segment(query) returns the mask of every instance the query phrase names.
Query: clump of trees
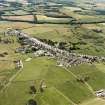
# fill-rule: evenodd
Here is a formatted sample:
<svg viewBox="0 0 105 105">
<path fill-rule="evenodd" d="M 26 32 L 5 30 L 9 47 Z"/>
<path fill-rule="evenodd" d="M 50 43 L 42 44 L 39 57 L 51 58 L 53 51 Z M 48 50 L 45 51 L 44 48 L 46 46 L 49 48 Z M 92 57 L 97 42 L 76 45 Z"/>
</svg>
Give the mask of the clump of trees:
<svg viewBox="0 0 105 105">
<path fill-rule="evenodd" d="M 0 43 L 7 44 L 15 43 L 14 42 L 14 40 L 10 38 L 4 38 L 0 37 Z"/>
<path fill-rule="evenodd" d="M 77 82 L 79 82 L 83 83 L 87 82 L 90 78 L 89 76 L 82 76 L 77 78 Z"/>
<path fill-rule="evenodd" d="M 30 92 L 28 93 L 32 94 L 36 94 L 37 91 L 34 85 L 30 86 Z"/>
<path fill-rule="evenodd" d="M 6 52 L 2 52 L 4 53 L 0 53 L 0 57 L 4 57 L 9 54 Z"/>
<path fill-rule="evenodd" d="M 52 46 L 58 47 L 59 49 L 66 50 L 71 52 L 71 50 L 76 50 L 80 49 L 77 45 L 82 43 L 80 42 L 81 43 L 77 42 L 79 43 L 69 42 L 70 43 L 66 42 L 61 42 L 63 41 L 59 42 L 56 42 L 49 39 L 48 40 L 46 39 L 38 39 L 41 41 Z"/>
<path fill-rule="evenodd" d="M 10 2 L 11 7 L 15 7 L 14 8 L 18 7 L 22 7 L 23 6 L 22 3 L 16 2 Z"/>
<path fill-rule="evenodd" d="M 28 100 L 28 101 L 26 105 L 37 105 L 37 102 L 35 100 L 32 99 Z"/>
<path fill-rule="evenodd" d="M 52 46 L 56 46 L 54 45 L 58 42 L 55 42 L 49 39 L 42 39 L 36 38 L 43 42 Z"/>
</svg>

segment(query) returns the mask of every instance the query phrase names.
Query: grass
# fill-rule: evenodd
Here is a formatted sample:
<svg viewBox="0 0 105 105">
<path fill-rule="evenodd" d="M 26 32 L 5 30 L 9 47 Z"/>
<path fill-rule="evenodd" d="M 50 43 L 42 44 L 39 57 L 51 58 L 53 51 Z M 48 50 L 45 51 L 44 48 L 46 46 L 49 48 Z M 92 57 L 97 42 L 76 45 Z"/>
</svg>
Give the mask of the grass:
<svg viewBox="0 0 105 105">
<path fill-rule="evenodd" d="M 23 10 L 17 10 L 15 11 L 11 11 L 13 14 L 18 15 L 25 15 L 29 13 Z"/>
<path fill-rule="evenodd" d="M 24 104 L 31 98 L 33 98 L 33 96 L 29 94 L 29 86 L 35 81 L 34 83 L 37 88 L 37 89 L 39 92 L 40 81 L 43 80 L 45 81 L 47 85 L 47 89 L 42 93 L 39 93 L 38 91 L 37 95 L 34 98 L 37 102 L 40 105 L 47 105 L 45 104 L 51 105 L 55 104 L 56 105 L 72 105 L 73 103 L 82 104 L 83 101 L 83 99 L 85 104 L 85 100 L 86 101 L 89 100 L 89 103 L 88 102 L 86 103 L 87 105 L 91 105 L 91 102 L 90 99 L 94 97 L 85 84 L 79 83 L 77 82 L 75 77 L 70 73 L 69 73 L 63 69 L 56 66 L 55 66 L 56 64 L 54 60 L 51 60 L 45 57 L 44 58 L 40 57 L 38 58 L 32 59 L 32 61 L 28 62 L 24 62 L 24 68 L 20 74 L 15 78 L 10 86 L 0 95 L 0 100 L 1 98 L 0 104 L 3 105 L 3 104 L 8 105 L 11 103 L 15 104 L 16 105 L 20 105 Z M 70 68 L 71 72 L 72 72 L 77 76 L 82 76 L 87 75 L 91 78 L 90 79 L 88 82 L 91 87 L 95 90 L 100 89 L 105 87 L 104 80 L 105 76 L 103 72 L 102 72 L 93 65 L 82 65 L 77 68 L 78 67 L 74 67 Z M 92 101 L 93 104 L 92 105 L 94 105 L 96 101 Z M 100 100 L 99 105 L 102 103 L 103 103 L 103 101 L 101 102 Z M 97 65 L 97 67 L 102 67 L 99 65 Z M 13 93 L 11 96 L 11 92 Z M 19 101 L 16 101 L 17 100 Z M 62 101 L 59 101 L 60 100 Z"/>
<path fill-rule="evenodd" d="M 62 26 L 56 25 L 35 25 L 37 26 L 28 29 L 24 29 L 23 31 L 31 35 L 31 36 L 40 38 L 45 39 L 45 38 L 48 39 L 55 41 L 69 41 L 70 37 L 74 36 L 73 35 L 70 29 L 68 28 L 71 26 L 66 25 Z"/>
<path fill-rule="evenodd" d="M 86 15 L 81 15 L 69 9 L 68 8 L 70 7 L 65 7 L 60 10 L 62 14 L 63 13 L 64 13 L 68 16 L 70 16 L 78 20 L 83 19 L 81 20 L 92 19 L 97 19 L 97 17 Z"/>
<path fill-rule="evenodd" d="M 85 65 L 82 65 L 77 68 L 75 67 L 69 69 L 76 75 L 76 76 L 81 77 L 89 76 L 90 79 L 87 81 L 89 85 L 93 88 L 94 91 L 99 90 L 105 88 L 105 81 L 104 83 L 105 77 L 105 73 L 103 73 L 100 69 L 99 71 L 100 67 L 97 65 L 98 66 L 92 65 L 87 65 L 89 66 Z"/>
<path fill-rule="evenodd" d="M 34 19 L 33 15 L 26 15 L 22 16 L 2 16 L 3 19 L 14 20 L 29 21 L 33 21 Z"/>
<path fill-rule="evenodd" d="M 51 105 L 65 105 L 63 104 L 68 105 L 73 105 L 70 99 L 65 98 L 65 96 L 64 96 L 58 92 L 59 91 L 52 87 L 48 89 L 47 89 L 44 94 L 36 96 L 36 100 L 38 97 L 39 102 L 40 100 L 39 104 L 42 105 L 46 104 Z M 60 101 L 59 102 L 59 100 L 60 100 Z"/>
<path fill-rule="evenodd" d="M 9 55 L 1 59 L 3 59 L 8 60 L 6 61 L 0 61 L 0 81 L 3 80 L 9 80 L 16 72 L 16 70 L 14 70 L 15 65 L 13 64 L 13 60 L 19 59 L 23 59 L 24 67 L 20 74 L 15 78 L 6 90 L 1 93 L 0 94 L 0 105 L 26 105 L 26 104 L 29 99 L 33 99 L 36 100 L 38 105 L 72 105 L 76 104 L 81 105 L 104 105 L 105 101 L 101 99 L 96 98 L 91 92 L 87 86 L 86 84 L 81 83 L 76 80 L 75 76 L 80 77 L 82 77 L 89 76 L 89 80 L 87 82 L 88 84 L 94 91 L 99 90 L 105 88 L 105 69 L 104 64 L 100 64 L 88 65 L 87 64 L 81 65 L 74 67 L 69 68 L 70 72 L 67 71 L 63 68 L 56 66 L 56 61 L 53 59 L 48 59 L 47 57 L 43 57 L 33 58 L 31 61 L 27 62 L 24 60 L 31 56 L 29 55 L 31 54 L 27 55 L 18 54 L 14 53 L 15 49 L 20 46 L 16 41 L 14 37 L 15 43 L 13 44 L 0 44 L 0 53 L 4 52 L 8 52 Z M 98 28 L 101 26 L 97 25 L 84 25 L 77 27 L 79 28 L 73 28 L 75 27 L 70 25 L 48 24 L 31 24 L 23 22 L 23 23 L 19 22 L 15 23 L 15 22 L 8 22 L 4 23 L 0 23 L 0 30 L 3 31 L 9 27 L 22 29 L 22 31 L 28 33 L 30 36 L 45 39 L 49 39 L 54 41 L 61 42 L 59 41 L 77 43 L 77 45 L 80 49 L 73 52 L 79 53 L 95 55 L 105 55 L 104 37 L 104 32 L 100 34 L 101 33 L 96 33 L 92 31 L 93 27 Z M 88 19 L 86 18 L 94 19 L 94 16 L 91 16 L 75 14 L 73 12 L 67 11 L 65 12 L 70 16 L 72 16 L 77 19 Z M 37 90 L 37 95 L 32 95 L 29 93 L 30 89 L 30 85 L 34 84 Z M 47 19 L 50 21 L 61 21 L 54 18 L 50 18 L 41 16 L 38 16 L 38 19 L 42 21 L 47 21 Z M 44 80 L 47 86 L 43 93 L 40 93 L 39 88 L 40 88 L 40 84 L 42 80 Z M 83 41 L 87 43 L 81 44 L 79 43 Z M 28 17 L 21 17 L 22 19 L 26 19 Z M 97 43 L 101 41 L 103 43 Z M 18 10 L 17 14 L 20 12 Z M 101 27 L 103 29 L 104 29 L 102 25 Z M 18 18 L 20 19 L 20 17 L 17 17 Z"/>
<path fill-rule="evenodd" d="M 45 22 L 52 23 L 59 23 L 57 24 L 62 23 L 67 23 L 71 21 L 73 19 L 65 18 L 60 18 L 48 17 L 44 15 L 36 15 L 38 22 L 41 23 Z"/>
<path fill-rule="evenodd" d="M 105 74 L 99 71 L 96 71 L 96 72 L 89 74 L 90 78 L 91 78 L 88 82 L 93 88 L 95 91 L 98 90 L 103 89 L 101 88 L 105 88 L 105 80 L 104 82 L 105 78 Z"/>
<path fill-rule="evenodd" d="M 72 81 L 67 81 L 61 84 L 57 87 L 65 96 L 69 97 L 69 99 L 70 99 L 77 104 L 82 103 L 82 101 L 86 99 L 87 100 L 91 97 L 92 99 L 92 94 L 91 93 L 87 88 L 85 85 L 79 83 L 78 84 L 76 80 Z"/>
<path fill-rule="evenodd" d="M 82 104 L 80 105 L 104 105 L 105 101 L 105 100 L 98 98 L 94 98 L 96 99 L 92 99 L 87 102 L 85 102 Z"/>
<path fill-rule="evenodd" d="M 104 47 L 105 49 L 104 41 L 105 37 L 104 34 L 105 32 L 103 31 L 102 33 L 98 33 L 94 32 L 91 28 L 90 30 L 91 27 L 98 28 L 101 26 L 97 25 L 89 25 L 91 26 L 87 25 L 86 26 L 84 25 L 80 26 L 77 28 L 72 27 L 74 26 L 68 25 L 61 26 L 57 25 L 52 25 L 46 24 L 48 25 L 38 25 L 31 27 L 27 29 L 27 28 L 22 31 L 25 32 L 34 37 L 35 37 L 43 39 L 49 39 L 53 41 L 59 42 L 63 41 L 61 42 L 68 42 L 66 43 L 72 42 L 70 43 L 75 43 L 75 44 L 78 49 L 74 50 L 72 50 L 73 52 L 86 54 L 91 55 L 104 56 L 105 54 L 105 52 Z M 104 30 L 104 28 L 102 29 Z M 68 47 L 70 47 L 69 45 Z"/>
<path fill-rule="evenodd" d="M 33 24 L 32 24 L 24 22 L 4 22 L 6 23 L 2 22 L 4 23 L 0 24 L 0 30 L 3 31 L 7 31 L 5 30 L 9 28 L 18 29 L 27 29 L 25 28 L 33 27 L 35 25 Z"/>
<path fill-rule="evenodd" d="M 40 58 L 36 58 L 29 62 L 24 62 L 24 68 L 21 73 L 17 76 L 17 78 L 13 80 L 13 82 L 5 91 L 5 92 L 0 95 L 0 99 L 2 99 L 0 102 L 1 105 L 5 104 L 8 105 L 10 105 L 6 103 L 11 103 L 12 103 L 16 105 L 21 105 L 27 102 L 28 99 L 33 98 L 31 97 L 33 96 L 28 93 L 30 84 L 32 84 L 34 80 L 35 81 L 35 85 L 37 88 L 38 91 L 39 89 L 40 81 L 43 80 L 44 80 L 47 86 L 47 89 L 42 93 L 37 93 L 37 96 L 36 94 L 35 98 L 39 104 L 40 105 L 44 104 L 43 105 L 47 104 L 50 105 L 59 105 L 57 104 L 64 105 L 62 104 L 68 105 L 72 105 L 72 100 L 74 104 L 75 103 L 80 103 L 83 101 L 81 100 L 86 100 L 90 98 L 94 97 L 87 87 L 83 84 L 77 83 L 75 78 L 74 78 L 72 74 L 69 73 L 62 68 L 56 66 L 56 64 L 54 60 L 50 60 L 47 58 L 46 57 L 42 58 L 38 57 Z M 9 97 L 10 93 L 11 95 L 11 90 L 13 94 L 13 95 L 10 96 L 10 98 Z M 60 101 L 58 100 L 63 99 Z M 17 99 L 18 101 L 15 100 Z M 45 103 L 42 102 L 44 101 Z M 4 101 L 6 100 L 6 102 Z"/>
<path fill-rule="evenodd" d="M 10 43 L 8 44 L 4 43 L 0 43 L 0 54 L 5 53 L 3 52 L 7 52 L 9 54 L 4 56 L 5 57 L 0 57 L 0 89 L 1 91 L 1 87 L 9 81 L 9 80 L 17 71 L 15 68 L 16 65 L 15 65 L 13 61 L 19 59 L 25 59 L 25 56 L 15 53 L 15 49 L 21 46 L 20 45 L 19 42 L 18 44 L 15 37 L 11 37 L 7 36 L 5 37 L 2 35 L 0 35 L 1 38 L 5 40 L 5 38 L 7 38 L 11 40 L 14 40 L 14 43 Z"/>
</svg>

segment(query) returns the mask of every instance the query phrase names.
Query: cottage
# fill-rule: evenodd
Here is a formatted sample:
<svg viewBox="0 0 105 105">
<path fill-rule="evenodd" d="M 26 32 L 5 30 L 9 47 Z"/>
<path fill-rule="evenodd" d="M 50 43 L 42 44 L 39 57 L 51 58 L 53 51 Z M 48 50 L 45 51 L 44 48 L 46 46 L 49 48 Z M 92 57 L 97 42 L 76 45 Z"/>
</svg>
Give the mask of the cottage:
<svg viewBox="0 0 105 105">
<path fill-rule="evenodd" d="M 40 91 L 43 92 L 45 88 L 47 88 L 46 84 L 43 79 L 42 81 L 41 79 L 40 86 Z"/>
<path fill-rule="evenodd" d="M 102 90 L 96 91 L 96 96 L 99 97 L 105 97 L 105 89 L 100 89 Z"/>
<path fill-rule="evenodd" d="M 18 61 L 14 61 L 16 65 L 16 69 L 23 69 L 23 64 L 21 60 L 16 60 Z"/>
</svg>

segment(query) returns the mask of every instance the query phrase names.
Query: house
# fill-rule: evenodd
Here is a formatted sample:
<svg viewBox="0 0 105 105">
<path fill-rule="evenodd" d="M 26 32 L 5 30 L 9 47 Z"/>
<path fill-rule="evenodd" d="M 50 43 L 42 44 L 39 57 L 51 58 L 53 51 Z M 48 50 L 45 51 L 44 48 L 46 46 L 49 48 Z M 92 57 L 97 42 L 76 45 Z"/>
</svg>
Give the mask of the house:
<svg viewBox="0 0 105 105">
<path fill-rule="evenodd" d="M 105 89 L 100 89 L 102 90 L 96 91 L 96 96 L 99 97 L 105 97 Z"/>
<path fill-rule="evenodd" d="M 16 60 L 18 61 L 14 61 L 16 65 L 16 69 L 23 69 L 23 64 L 21 60 Z"/>
</svg>

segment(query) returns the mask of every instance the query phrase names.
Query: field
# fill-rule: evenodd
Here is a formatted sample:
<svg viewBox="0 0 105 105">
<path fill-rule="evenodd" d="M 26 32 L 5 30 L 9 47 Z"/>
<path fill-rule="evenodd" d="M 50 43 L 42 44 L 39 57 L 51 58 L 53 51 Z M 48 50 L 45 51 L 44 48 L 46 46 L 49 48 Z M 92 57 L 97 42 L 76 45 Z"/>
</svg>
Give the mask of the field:
<svg viewBox="0 0 105 105">
<path fill-rule="evenodd" d="M 99 7 L 104 8 L 105 7 L 105 3 L 97 3 L 96 6 Z"/>
<path fill-rule="evenodd" d="M 99 98 L 94 98 L 96 99 L 92 99 L 87 102 L 86 102 L 80 105 L 104 105 L 105 101 Z"/>
<path fill-rule="evenodd" d="M 18 76 L 13 80 L 11 84 L 0 96 L 1 101 L 0 102 L 1 105 L 5 104 L 7 105 L 11 105 L 8 103 L 12 103 L 16 105 L 22 105 L 26 103 L 31 98 L 36 100 L 38 104 L 39 105 L 47 105 L 45 104 L 54 105 L 52 104 L 59 105 L 74 105 L 73 103 L 85 105 L 86 104 L 81 104 L 86 102 L 87 102 L 86 105 L 91 105 L 91 103 L 93 103 L 92 105 L 96 105 L 94 104 L 98 101 L 97 100 L 89 101 L 89 104 L 87 101 L 95 97 L 88 86 L 82 83 L 77 82 L 76 80 L 76 76 L 78 77 L 87 75 L 91 78 L 90 79 L 88 82 L 89 85 L 95 90 L 97 90 L 105 87 L 104 81 L 105 75 L 100 69 L 100 65 L 96 65 L 96 66 L 98 69 L 95 68 L 95 65 L 82 65 L 77 68 L 78 67 L 69 68 L 71 69 L 66 71 L 66 70 L 62 68 L 56 66 L 56 61 L 45 57 L 41 57 L 33 59 L 32 60 L 28 62 L 24 61 L 24 68 Z M 47 86 L 47 88 L 41 93 L 39 89 L 41 80 L 44 80 Z M 29 93 L 30 89 L 30 87 L 33 83 L 37 89 L 37 91 L 36 95 L 33 96 L 33 95 Z M 100 99 L 99 100 L 97 105 L 103 105 L 104 101 Z M 10 93 L 12 92 L 13 94 Z"/>
<path fill-rule="evenodd" d="M 6 33 L 8 29 L 12 28 L 13 29 L 18 29 L 23 32 L 28 34 L 31 37 L 42 39 L 56 43 L 55 47 L 60 45 L 60 44 L 64 43 L 64 50 L 76 53 L 92 55 L 99 56 L 105 56 L 105 23 L 83 24 L 72 24 L 71 20 L 78 22 L 78 21 L 89 22 L 94 21 L 99 21 L 105 17 L 101 14 L 101 15 L 94 14 L 97 12 L 96 11 L 86 10 L 86 11 L 79 7 L 71 7 L 66 4 L 61 8 L 60 7 L 59 12 L 52 11 L 51 13 L 55 12 L 56 16 L 62 14 L 67 18 L 50 17 L 50 14 L 42 13 L 36 15 L 37 11 L 35 11 L 35 5 L 24 7 L 19 8 L 9 7 L 4 8 L 3 14 L 1 11 L 0 30 L 0 105 L 27 105 L 28 101 L 33 99 L 39 105 L 105 105 L 105 99 L 96 97 L 95 92 L 102 89 L 105 89 L 105 63 L 101 62 L 90 64 L 83 64 L 75 66 L 68 68 L 58 66 L 56 59 L 47 56 L 35 57 L 35 54 L 33 52 L 23 53 L 16 53 L 16 49 L 20 47 L 25 47 L 20 44 L 15 36 L 10 36 L 3 34 Z M 17 70 L 15 62 L 16 60 L 22 60 L 23 64 L 23 69 Z M 34 95 L 31 91 L 31 86 L 35 86 L 36 91 Z M 41 91 L 41 85 L 43 81 L 45 87 Z M 85 77 L 89 78 L 85 82 L 80 80 L 87 78 Z M 10 43 L 7 43 L 9 39 Z M 31 59 L 28 62 L 27 59 Z M 36 14 L 34 15 L 31 14 Z"/>
<path fill-rule="evenodd" d="M 64 23 L 65 24 L 71 21 L 73 19 L 67 18 L 59 18 L 49 17 L 42 15 L 36 15 L 37 19 L 39 23 L 54 23 L 52 24 L 57 23 L 55 24 L 59 23 L 57 24 L 61 23 L 59 24 Z"/>
<path fill-rule="evenodd" d="M 2 19 L 7 20 L 7 19 L 11 21 L 14 20 L 27 21 L 33 21 L 34 19 L 33 15 L 25 15 L 23 16 L 2 16 Z"/>
<path fill-rule="evenodd" d="M 72 36 L 72 33 L 69 28 L 71 26 L 65 25 L 61 26 L 53 24 L 47 24 L 45 25 L 37 25 L 34 27 L 32 27 L 28 29 L 24 29 L 23 31 L 30 34 L 31 36 L 40 38 L 44 39 L 46 36 L 46 39 L 50 39 L 54 41 L 65 41 L 69 40 L 69 37 Z M 50 32 L 50 36 L 49 34 Z"/>
<path fill-rule="evenodd" d="M 63 69 L 56 66 L 56 64 L 54 60 L 48 60 L 48 58 L 37 58 L 29 62 L 25 62 L 24 64 L 24 68 L 20 74 L 14 79 L 11 85 L 3 93 L 0 97 L 1 101 L 0 100 L 1 105 L 4 104 L 6 104 L 5 101 L 6 100 L 7 103 L 13 103 L 16 105 L 20 104 L 20 105 L 24 104 L 27 100 L 33 96 L 29 94 L 29 88 L 32 83 L 34 83 L 37 88 L 38 92 L 39 91 L 39 89 L 40 81 L 43 80 L 46 82 L 47 88 L 46 90 L 45 88 L 45 92 L 41 93 L 39 92 L 32 98 L 34 98 L 38 101 L 36 102 L 41 102 L 45 101 L 45 104 L 43 102 L 43 105 L 45 105 L 46 103 L 49 104 L 53 105 L 54 104 L 60 104 L 58 100 L 61 98 L 62 98 L 62 102 L 60 103 L 64 103 L 66 105 L 70 104 L 72 105 L 73 102 L 77 103 L 81 103 L 81 101 L 87 99 L 85 100 L 92 98 L 90 97 L 94 97 L 87 87 L 83 84 L 79 84 L 76 80 L 72 74 L 73 73 L 69 73 Z M 10 95 L 11 93 L 12 90 L 13 94 L 11 97 Z M 21 100 L 19 101 L 15 101 L 14 99 Z M 5 98 L 9 98 L 9 97 L 10 96 L 10 100 Z M 68 92 L 72 94 L 67 94 Z M 74 91 L 71 90 L 74 89 Z M 22 97 L 25 96 L 24 98 Z M 57 96 L 56 98 L 54 97 Z M 57 100 L 55 99 L 58 98 Z M 41 103 L 39 104 L 41 105 Z M 40 100 L 42 101 L 39 101 Z M 49 101 L 50 100 L 52 101 Z M 10 104 L 7 104 L 8 105 Z"/>
</svg>

